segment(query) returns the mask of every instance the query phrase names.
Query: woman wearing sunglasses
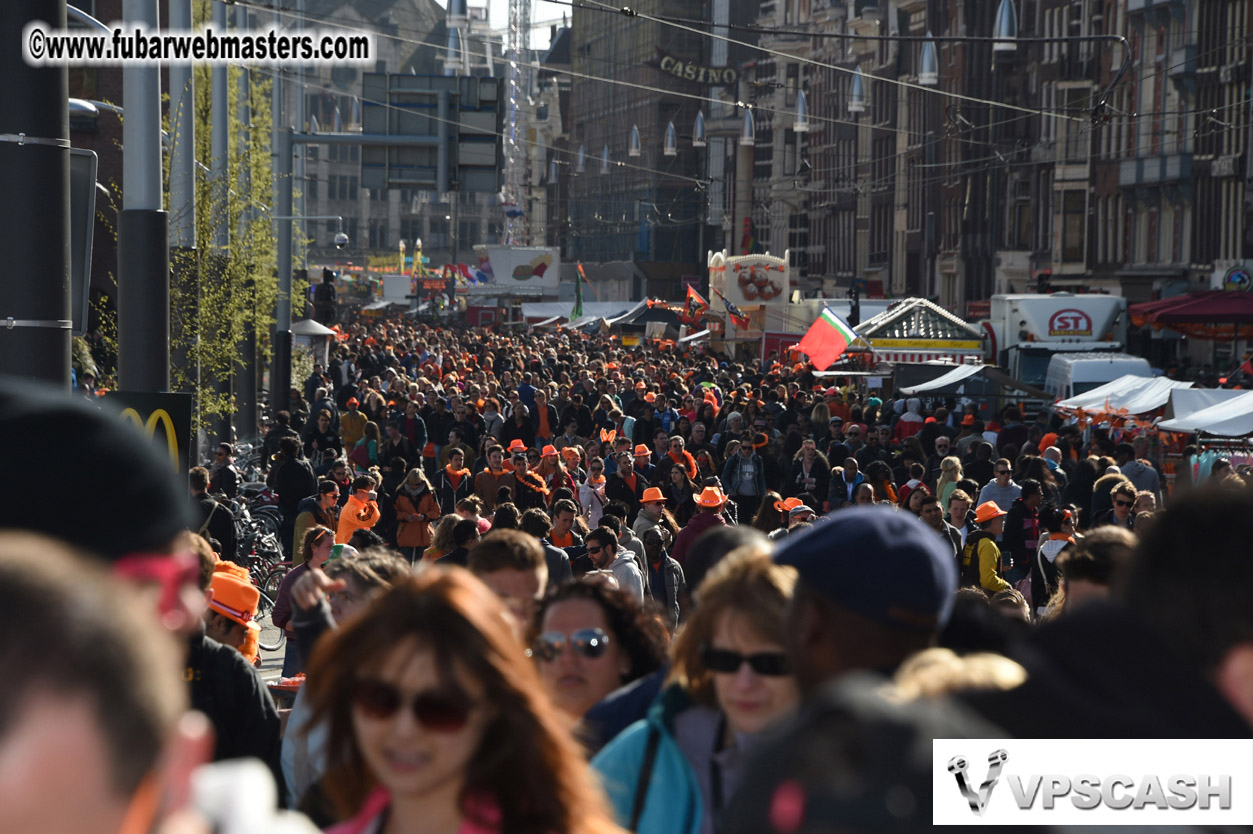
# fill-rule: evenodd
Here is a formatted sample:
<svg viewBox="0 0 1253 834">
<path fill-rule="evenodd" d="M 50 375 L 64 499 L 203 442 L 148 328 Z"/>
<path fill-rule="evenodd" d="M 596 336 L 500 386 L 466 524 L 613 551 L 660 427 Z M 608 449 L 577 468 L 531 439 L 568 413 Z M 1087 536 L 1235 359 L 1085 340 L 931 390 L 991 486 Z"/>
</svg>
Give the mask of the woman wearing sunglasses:
<svg viewBox="0 0 1253 834">
<path fill-rule="evenodd" d="M 537 616 L 538 632 L 532 641 L 531 654 L 554 705 L 575 720 L 581 719 L 589 709 L 619 687 L 657 671 L 665 660 L 668 637 L 659 617 L 647 611 L 626 591 L 591 582 L 572 582 L 564 585 L 545 599 Z"/>
<path fill-rule="evenodd" d="M 352 818 L 328 830 L 336 834 L 443 832 L 466 834 L 523 831 L 581 834 L 618 832 L 607 817 L 576 746 L 544 694 L 540 681 L 518 644 L 503 602 L 467 572 L 434 568 L 405 579 L 376 599 L 366 611 L 320 643 L 310 667 L 309 688 L 316 719 L 329 721 L 328 772 L 322 784 L 341 816 Z"/>
<path fill-rule="evenodd" d="M 592 764 L 601 774 L 621 825 L 647 834 L 715 834 L 722 829 L 720 815 L 740 784 L 746 759 L 758 734 L 794 710 L 800 693 L 782 644 L 784 611 L 796 581 L 793 569 L 774 565 L 767 554 L 725 558 L 708 574 L 697 597 L 697 607 L 674 644 L 668 685 L 650 711 L 647 719 L 629 727 L 594 758 Z"/>
</svg>

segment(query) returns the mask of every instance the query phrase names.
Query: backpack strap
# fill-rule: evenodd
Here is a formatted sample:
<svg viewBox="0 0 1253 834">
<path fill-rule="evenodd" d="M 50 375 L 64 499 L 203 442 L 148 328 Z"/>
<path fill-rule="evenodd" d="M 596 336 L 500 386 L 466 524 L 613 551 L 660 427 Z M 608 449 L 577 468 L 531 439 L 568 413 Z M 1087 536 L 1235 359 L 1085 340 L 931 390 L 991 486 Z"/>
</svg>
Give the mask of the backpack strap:
<svg viewBox="0 0 1253 834">
<path fill-rule="evenodd" d="M 206 532 L 218 508 L 222 505 L 215 501 L 212 509 L 196 533 L 201 536 L 207 539 Z"/>
<path fill-rule="evenodd" d="M 650 725 L 642 766 L 636 788 L 628 830 L 637 831 L 648 793 L 660 739 L 660 731 L 655 727 Z"/>
</svg>

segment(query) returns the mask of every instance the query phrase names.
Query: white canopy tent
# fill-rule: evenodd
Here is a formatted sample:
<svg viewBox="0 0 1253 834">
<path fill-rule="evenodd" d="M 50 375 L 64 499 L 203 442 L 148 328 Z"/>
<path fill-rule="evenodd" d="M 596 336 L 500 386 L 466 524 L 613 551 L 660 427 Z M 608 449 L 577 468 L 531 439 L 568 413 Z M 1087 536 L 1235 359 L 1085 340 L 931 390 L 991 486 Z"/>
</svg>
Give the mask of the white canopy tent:
<svg viewBox="0 0 1253 834">
<path fill-rule="evenodd" d="M 1230 438 L 1241 438 L 1253 435 L 1253 391 L 1241 391 L 1239 395 L 1182 417 L 1162 421 L 1157 424 L 1157 428 L 1162 431 L 1193 433 Z"/>
<path fill-rule="evenodd" d="M 1134 415 L 1147 414 L 1167 405 L 1174 390 L 1191 388 L 1193 383 L 1173 380 L 1163 377 L 1154 378 L 1132 375 L 1126 375 L 1098 387 L 1055 404 L 1054 409 L 1060 411 L 1095 410 L 1112 412 L 1121 411 Z"/>
<path fill-rule="evenodd" d="M 936 391 L 943 391 L 951 386 L 959 384 L 981 371 L 983 367 L 976 365 L 957 365 L 951 370 L 929 381 L 912 387 L 899 389 L 901 394 L 911 395 Z"/>
<path fill-rule="evenodd" d="M 314 357 L 315 361 L 325 364 L 329 358 L 329 346 L 337 334 L 331 329 L 312 319 L 303 319 L 292 323 L 291 330 L 294 344 L 308 348 Z"/>
<path fill-rule="evenodd" d="M 1186 417 L 1194 413 L 1242 395 L 1246 392 L 1239 390 L 1229 389 L 1185 388 L 1175 388 L 1170 393 L 1170 399 L 1164 413 L 1165 419 L 1177 419 Z"/>
</svg>

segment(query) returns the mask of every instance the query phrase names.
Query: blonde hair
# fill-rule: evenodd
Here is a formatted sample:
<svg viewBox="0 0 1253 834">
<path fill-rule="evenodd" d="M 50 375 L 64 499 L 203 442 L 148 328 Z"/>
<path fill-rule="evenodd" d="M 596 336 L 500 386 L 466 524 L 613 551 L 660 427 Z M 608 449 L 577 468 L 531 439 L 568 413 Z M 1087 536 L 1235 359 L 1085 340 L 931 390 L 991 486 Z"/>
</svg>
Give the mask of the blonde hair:
<svg viewBox="0 0 1253 834">
<path fill-rule="evenodd" d="M 936 487 L 936 495 L 943 495 L 943 488 L 950 483 L 955 483 L 963 478 L 963 473 L 962 466 L 959 458 L 955 456 L 947 456 L 942 459 L 940 466 L 941 472 L 937 480 Z"/>
<path fill-rule="evenodd" d="M 453 538 L 453 530 L 457 523 L 462 520 L 457 514 L 453 513 L 442 517 L 437 524 L 432 537 L 431 548 L 441 555 L 446 555 L 457 547 Z"/>
<path fill-rule="evenodd" d="M 705 667 L 701 656 L 704 648 L 711 639 L 723 614 L 735 613 L 757 638 L 782 645 L 784 612 L 793 593 L 797 575 L 793 568 L 775 564 L 766 552 L 736 549 L 709 571 L 697 592 L 697 607 L 673 643 L 673 656 L 669 682 L 677 683 L 685 689 L 694 702 L 707 705 L 714 704 L 712 673 Z"/>
<path fill-rule="evenodd" d="M 912 655 L 898 668 L 890 692 L 893 698 L 902 701 L 939 698 L 962 690 L 1008 690 L 1016 687 L 1026 681 L 1027 671 L 1019 664 L 1003 656 L 992 653 L 977 653 L 961 656 L 946 648 L 930 648 Z"/>
</svg>

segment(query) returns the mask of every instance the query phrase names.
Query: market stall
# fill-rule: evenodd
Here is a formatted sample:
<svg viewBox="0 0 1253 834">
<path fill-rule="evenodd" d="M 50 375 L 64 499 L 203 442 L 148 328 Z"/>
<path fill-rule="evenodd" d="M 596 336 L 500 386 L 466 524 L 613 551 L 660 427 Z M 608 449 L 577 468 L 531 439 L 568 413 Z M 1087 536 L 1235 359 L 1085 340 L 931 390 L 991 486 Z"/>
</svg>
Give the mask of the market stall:
<svg viewBox="0 0 1253 834">
<path fill-rule="evenodd" d="M 1156 425 L 1159 431 L 1176 432 L 1223 438 L 1247 438 L 1253 435 L 1253 391 L 1240 391 L 1239 395 L 1184 416 L 1161 421 Z"/>
</svg>

